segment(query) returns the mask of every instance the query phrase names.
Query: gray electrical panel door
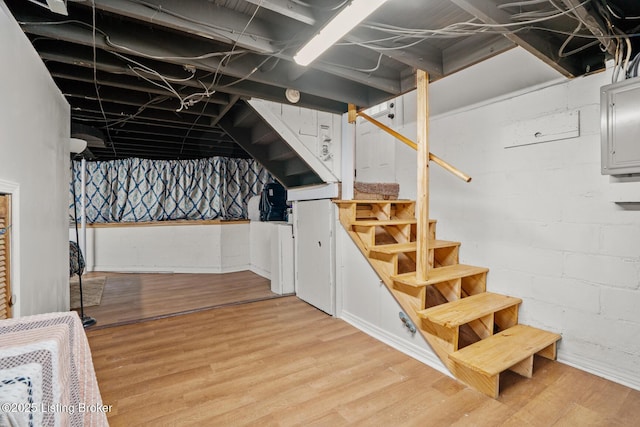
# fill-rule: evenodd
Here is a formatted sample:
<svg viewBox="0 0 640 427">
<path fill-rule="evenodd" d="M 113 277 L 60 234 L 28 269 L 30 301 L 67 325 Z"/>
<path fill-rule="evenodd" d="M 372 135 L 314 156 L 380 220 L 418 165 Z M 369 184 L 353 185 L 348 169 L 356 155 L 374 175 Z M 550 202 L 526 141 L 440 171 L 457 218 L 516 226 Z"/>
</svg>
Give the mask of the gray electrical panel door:
<svg viewBox="0 0 640 427">
<path fill-rule="evenodd" d="M 634 78 L 610 85 L 602 86 L 601 91 L 601 174 L 614 175 L 640 173 L 640 78 Z"/>
</svg>

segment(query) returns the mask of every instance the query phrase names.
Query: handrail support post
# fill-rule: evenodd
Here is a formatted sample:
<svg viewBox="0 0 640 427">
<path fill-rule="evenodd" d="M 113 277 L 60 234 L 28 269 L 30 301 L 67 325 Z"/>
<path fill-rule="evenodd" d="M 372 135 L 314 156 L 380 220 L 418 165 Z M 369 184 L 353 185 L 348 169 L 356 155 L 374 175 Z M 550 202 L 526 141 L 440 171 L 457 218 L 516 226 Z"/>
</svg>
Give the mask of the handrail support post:
<svg viewBox="0 0 640 427">
<path fill-rule="evenodd" d="M 418 148 L 417 163 L 417 189 L 416 212 L 417 223 L 416 240 L 417 244 L 416 263 L 416 278 L 418 282 L 426 281 L 429 273 L 429 153 L 429 144 L 428 133 L 429 129 L 428 86 L 428 74 L 422 70 L 417 70 L 417 144 Z"/>
</svg>

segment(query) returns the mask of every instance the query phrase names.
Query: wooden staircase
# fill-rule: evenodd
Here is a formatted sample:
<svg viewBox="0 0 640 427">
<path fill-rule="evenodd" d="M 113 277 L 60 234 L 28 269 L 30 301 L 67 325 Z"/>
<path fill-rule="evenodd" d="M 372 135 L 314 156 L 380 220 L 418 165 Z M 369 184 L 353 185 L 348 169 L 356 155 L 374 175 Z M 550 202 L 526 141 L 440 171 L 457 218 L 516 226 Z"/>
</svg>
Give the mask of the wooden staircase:
<svg viewBox="0 0 640 427">
<path fill-rule="evenodd" d="M 430 269 L 426 280 L 418 280 L 416 273 L 416 232 L 415 203 L 407 200 L 336 200 L 339 209 L 340 221 L 361 251 L 436 353 L 456 378 L 493 398 L 498 398 L 500 373 L 510 370 L 526 377 L 532 377 L 534 354 L 551 359 L 556 358 L 556 343 L 561 337 L 557 334 L 518 324 L 518 310 L 520 299 L 485 291 L 488 268 L 459 264 L 458 255 L 461 243 L 436 239 L 436 221 L 429 220 L 428 260 Z"/>
</svg>

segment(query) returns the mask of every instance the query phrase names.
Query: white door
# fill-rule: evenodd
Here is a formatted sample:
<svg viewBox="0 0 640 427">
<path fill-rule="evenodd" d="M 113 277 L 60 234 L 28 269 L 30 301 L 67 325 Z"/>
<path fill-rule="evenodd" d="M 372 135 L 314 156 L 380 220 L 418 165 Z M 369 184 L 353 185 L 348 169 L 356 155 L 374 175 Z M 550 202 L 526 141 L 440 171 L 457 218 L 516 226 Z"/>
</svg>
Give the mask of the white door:
<svg viewBox="0 0 640 427">
<path fill-rule="evenodd" d="M 298 297 L 312 305 L 329 314 L 334 315 L 335 309 L 334 251 L 334 218 L 334 207 L 331 200 L 295 201 L 294 212 L 295 221 L 294 225 L 295 253 L 294 259 L 296 266 L 295 284 Z"/>
<path fill-rule="evenodd" d="M 363 182 L 396 182 L 395 171 L 395 151 L 396 143 L 395 138 L 366 120 L 359 118 L 357 124 L 356 130 L 357 134 L 356 141 L 356 181 Z M 390 106 L 395 104 L 388 102 L 375 107 L 370 113 L 376 120 L 389 127 L 393 128 L 393 119 L 389 116 L 394 110 Z"/>
</svg>

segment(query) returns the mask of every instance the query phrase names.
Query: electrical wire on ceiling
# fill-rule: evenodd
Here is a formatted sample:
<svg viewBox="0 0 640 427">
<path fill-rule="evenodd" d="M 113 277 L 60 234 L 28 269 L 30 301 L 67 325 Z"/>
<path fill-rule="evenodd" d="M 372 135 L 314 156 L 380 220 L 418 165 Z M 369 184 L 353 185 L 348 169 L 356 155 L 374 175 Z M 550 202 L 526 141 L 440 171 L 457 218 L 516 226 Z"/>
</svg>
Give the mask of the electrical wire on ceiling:
<svg viewBox="0 0 640 427">
<path fill-rule="evenodd" d="M 345 0 L 341 1 L 335 5 L 331 6 L 320 6 L 308 3 L 304 1 L 300 0 L 290 0 L 291 2 L 308 8 L 312 8 L 325 11 L 334 11 L 339 9 L 343 7 L 348 1 L 349 0 Z"/>
<path fill-rule="evenodd" d="M 498 9 L 502 9 L 514 7 L 519 7 L 533 5 L 547 3 L 550 1 L 548 0 L 526 0 L 524 1 L 523 1 L 508 3 L 501 4 L 497 6 Z"/>
<path fill-rule="evenodd" d="M 226 27 L 209 23 L 210 22 L 201 21 L 196 19 L 176 12 L 156 4 L 150 3 L 143 0 L 130 0 L 130 1 L 147 7 L 161 14 L 166 14 L 183 20 L 195 24 L 211 29 L 216 30 L 216 34 L 227 39 L 229 43 L 234 43 L 235 41 L 232 37 L 224 33 L 218 33 L 221 31 L 232 34 L 237 31 L 231 27 Z M 273 41 L 269 38 L 259 34 L 250 33 L 246 33 L 244 34 L 255 40 L 261 40 L 269 42 Z"/>
<path fill-rule="evenodd" d="M 574 39 L 576 34 L 583 28 L 583 23 L 579 21 L 578 25 L 572 34 L 568 37 L 565 40 L 559 49 L 558 54 L 559 57 L 567 57 L 584 50 L 592 46 L 600 44 L 600 40 L 596 40 L 587 43 L 578 48 L 576 48 L 568 52 L 564 52 L 565 49 L 570 42 Z"/>
<path fill-rule="evenodd" d="M 96 13 L 95 2 L 96 1 L 92 0 L 92 44 L 93 66 L 93 77 L 95 90 L 101 112 L 104 120 L 107 121 L 106 113 L 105 112 L 100 94 L 97 77 L 97 59 L 96 36 Z M 107 129 L 107 136 L 115 158 L 117 158 L 117 152 L 115 146 L 108 128 Z"/>
<path fill-rule="evenodd" d="M 640 18 L 636 16 L 625 17 L 605 0 L 585 0 L 571 7 L 560 7 L 555 0 L 524 0 L 497 5 L 500 10 L 510 11 L 511 22 L 492 24 L 479 22 L 476 18 L 435 29 L 406 28 L 373 22 L 362 24 L 363 27 L 383 34 L 384 36 L 364 41 L 337 43 L 341 46 L 358 45 L 378 52 L 378 60 L 373 68 L 348 67 L 328 62 L 324 64 L 370 74 L 380 69 L 384 52 L 389 51 L 408 49 L 430 39 L 464 37 L 479 34 L 507 34 L 533 30 L 565 35 L 565 39 L 558 51 L 558 58 L 565 58 L 600 44 L 603 51 L 608 48 L 607 43 L 615 43 L 615 61 L 614 80 L 618 80 L 620 75 L 627 76 L 633 65 L 637 66 L 638 62 L 631 62 L 632 47 L 630 39 L 640 34 L 625 34 L 614 25 L 614 19 L 634 20 Z M 165 90 L 181 102 L 177 111 L 181 111 L 209 98 L 218 89 L 227 88 L 251 78 L 257 71 L 273 71 L 281 59 L 288 59 L 285 52 L 302 42 L 294 39 L 279 41 L 248 30 L 262 7 L 262 0 L 257 5 L 240 33 L 233 28 L 204 22 L 143 0 L 130 0 L 135 3 L 150 8 L 157 14 L 164 14 L 214 30 L 217 35 L 224 38 L 231 45 L 231 49 L 221 52 L 211 52 L 193 56 L 159 56 L 137 50 L 115 41 L 107 34 L 97 28 L 95 24 L 95 2 L 92 0 L 93 26 L 80 21 L 33 22 L 24 24 L 51 24 L 76 23 L 92 27 L 94 56 L 94 81 L 99 99 L 96 71 L 96 32 L 100 33 L 109 47 L 147 59 L 175 61 L 194 61 L 212 58 L 221 58 L 213 71 L 205 76 L 214 75 L 210 83 L 205 83 L 194 72 L 183 78 L 166 76 L 151 67 L 120 53 L 105 49 L 126 62 L 131 72 L 148 82 Z M 222 68 L 235 58 L 248 54 L 265 57 L 243 75 L 236 77 L 233 81 L 222 84 Z M 591 34 L 592 29 L 576 11 L 590 3 L 602 6 L 599 10 L 602 19 L 607 25 L 606 32 Z M 240 47 L 243 36 L 263 41 L 279 48 L 269 52 L 254 52 Z M 535 25 L 562 17 L 574 19 L 577 23 L 574 31 L 563 31 L 550 27 Z M 204 90 L 185 97 L 172 85 L 192 80 L 198 81 Z M 320 6 L 301 0 L 290 0 L 304 7 L 330 11 L 343 7 L 348 1 L 337 1 L 334 5 Z M 275 61 L 268 67 L 264 66 L 275 57 Z M 577 39 L 585 39 L 585 43 L 579 43 Z"/>
<path fill-rule="evenodd" d="M 628 77 L 626 78 L 633 78 L 638 77 L 638 73 L 640 64 L 640 53 L 633 58 L 633 59 L 629 65 L 626 76 Z"/>
<path fill-rule="evenodd" d="M 383 53 L 379 53 L 377 62 L 375 66 L 373 68 L 367 69 L 346 66 L 342 64 L 333 63 L 324 61 L 320 61 L 323 63 L 337 67 L 359 72 L 368 73 L 372 73 L 378 70 L 380 67 L 382 61 L 383 55 L 384 57 Z"/>
<path fill-rule="evenodd" d="M 617 12 L 613 10 L 613 9 L 606 0 L 602 2 L 604 3 L 606 8 L 612 16 L 618 19 L 623 20 L 640 20 L 640 16 L 622 16 Z"/>
<path fill-rule="evenodd" d="M 541 16 L 523 21 L 503 24 L 491 24 L 479 23 L 474 19 L 469 21 L 452 24 L 439 29 L 412 29 L 374 23 L 362 25 L 365 27 L 389 34 L 391 36 L 363 42 L 343 42 L 338 44 L 343 46 L 356 45 L 371 48 L 379 52 L 406 49 L 416 45 L 430 38 L 446 38 L 467 36 L 482 33 L 492 34 L 497 33 L 517 32 L 530 29 L 553 31 L 552 29 L 531 26 L 531 24 L 542 22 L 566 15 L 576 18 L 573 14 L 575 9 L 591 1 L 586 0 L 572 8 L 563 11 L 551 0 L 532 0 L 503 4 L 500 8 L 519 7 L 523 5 L 546 3 L 552 4 L 559 12 L 550 15 L 546 12 Z M 242 35 L 256 36 L 246 32 L 260 6 L 258 6 L 245 26 L 241 34 L 233 40 L 233 47 L 231 52 L 217 52 L 208 53 L 198 56 L 157 56 L 142 52 L 114 42 L 108 35 L 103 32 L 106 43 L 113 47 L 131 52 L 136 55 L 157 60 L 194 60 L 220 56 L 224 57 L 222 63 L 226 63 L 229 59 L 229 53 L 233 55 L 250 53 L 246 50 L 233 52 Z M 206 24 L 164 8 L 159 8 L 142 0 L 134 0 L 135 2 L 152 8 L 159 13 L 165 13 L 194 23 Z M 375 43 L 396 42 L 403 39 L 414 39 L 414 41 L 394 46 L 378 45 Z M 245 80 L 256 72 L 254 67 L 247 75 L 240 77 L 240 81 Z M 281 50 L 271 53 L 269 57 L 282 54 L 286 49 Z M 57 21 L 54 23 L 75 22 L 85 25 L 82 21 Z M 585 36 L 572 33 L 566 34 L 572 38 Z M 281 43 L 274 40 L 264 38 L 262 39 L 274 44 Z M 299 2 L 308 8 L 313 6 L 304 2 Z M 213 28 L 223 28 L 218 26 L 206 25 Z M 581 49 L 574 49 L 573 53 L 578 53 Z M 234 30 L 229 28 L 224 28 L 227 32 Z M 291 39 L 285 44 L 291 46 Z M 37 22 L 31 24 L 46 24 Z M 368 70 L 361 70 L 365 72 L 373 72 Z"/>
<path fill-rule="evenodd" d="M 216 57 L 231 55 L 235 54 L 238 55 L 250 52 L 246 49 L 223 52 L 211 52 L 195 56 L 161 56 L 153 55 L 139 51 L 121 44 L 113 42 L 110 36 L 103 33 L 105 37 L 105 41 L 109 46 L 130 52 L 132 54 L 150 59 L 159 60 L 201 60 Z"/>
<path fill-rule="evenodd" d="M 247 22 L 243 29 L 234 42 L 231 50 L 231 54 L 232 56 L 238 44 L 239 40 L 243 37 L 251 23 L 252 23 L 261 7 L 263 0 L 260 0 L 253 13 Z"/>
</svg>

